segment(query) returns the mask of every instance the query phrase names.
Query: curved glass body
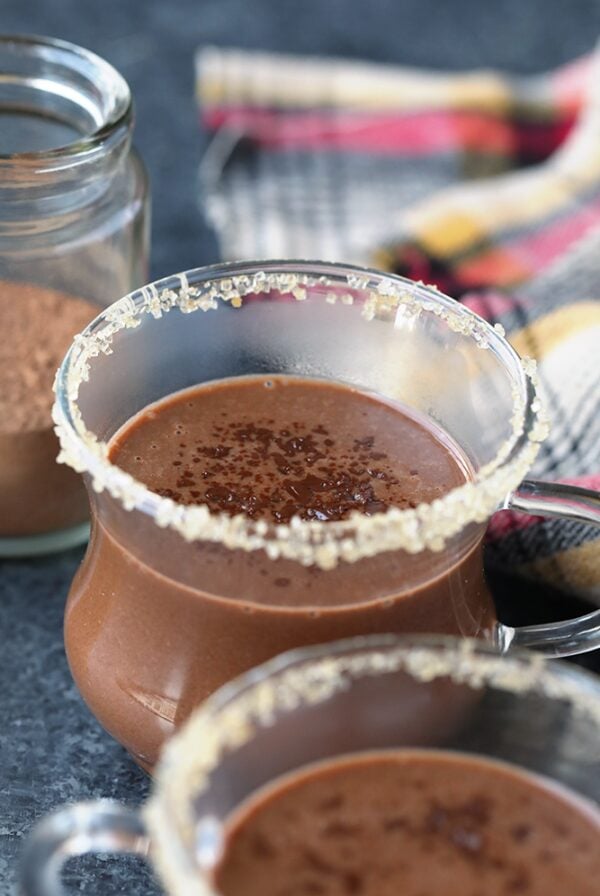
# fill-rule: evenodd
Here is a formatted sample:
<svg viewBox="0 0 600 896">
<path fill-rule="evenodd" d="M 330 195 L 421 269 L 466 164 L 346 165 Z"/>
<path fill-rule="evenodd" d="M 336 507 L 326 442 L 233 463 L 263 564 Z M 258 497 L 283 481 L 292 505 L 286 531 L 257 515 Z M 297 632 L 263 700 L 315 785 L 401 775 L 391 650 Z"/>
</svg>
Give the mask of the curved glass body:
<svg viewBox="0 0 600 896">
<path fill-rule="evenodd" d="M 84 473 L 92 502 L 94 525 L 89 550 L 71 589 L 66 614 L 66 647 L 73 675 L 92 711 L 145 767 L 153 766 L 162 742 L 182 723 L 196 705 L 227 680 L 285 650 L 344 637 L 382 632 L 435 632 L 483 638 L 506 647 L 515 634 L 497 622 L 483 576 L 481 541 L 489 516 L 508 501 L 532 462 L 545 431 L 532 365 L 521 361 L 499 332 L 450 299 L 420 285 L 359 269 L 315 263 L 276 262 L 197 270 L 156 283 L 125 298 L 98 318 L 72 348 L 59 373 L 55 413 L 65 461 Z M 209 512 L 206 507 L 184 506 L 153 493 L 107 460 L 107 442 L 130 417 L 150 403 L 190 385 L 251 374 L 291 374 L 350 385 L 400 403 L 440 427 L 457 446 L 471 471 L 468 481 L 430 504 L 332 522 L 294 520 L 285 526 Z M 265 583 L 286 579 L 286 603 L 262 599 Z M 569 633 L 569 650 L 586 649 L 598 636 L 581 637 Z M 559 628 L 537 640 L 555 650 Z"/>
</svg>

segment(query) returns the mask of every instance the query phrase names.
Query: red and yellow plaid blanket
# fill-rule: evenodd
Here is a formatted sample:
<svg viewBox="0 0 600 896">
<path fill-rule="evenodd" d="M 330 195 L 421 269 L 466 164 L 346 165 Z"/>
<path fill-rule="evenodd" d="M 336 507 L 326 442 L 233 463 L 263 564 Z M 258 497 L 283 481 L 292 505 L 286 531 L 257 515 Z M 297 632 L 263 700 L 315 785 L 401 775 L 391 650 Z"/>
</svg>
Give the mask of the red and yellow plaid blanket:
<svg viewBox="0 0 600 896">
<path fill-rule="evenodd" d="M 553 429 L 531 475 L 600 489 L 600 60 L 592 55 L 552 72 L 532 77 L 513 77 L 487 71 L 447 74 L 325 59 L 309 59 L 208 48 L 197 53 L 197 84 L 203 124 L 213 135 L 201 166 L 204 208 L 219 237 L 224 258 L 310 257 L 370 265 L 434 284 L 492 322 L 501 322 L 519 353 L 536 358 Z M 579 523 L 528 517 L 502 512 L 490 524 L 487 549 L 488 565 L 548 580 L 555 586 L 600 602 L 600 531 Z"/>
</svg>

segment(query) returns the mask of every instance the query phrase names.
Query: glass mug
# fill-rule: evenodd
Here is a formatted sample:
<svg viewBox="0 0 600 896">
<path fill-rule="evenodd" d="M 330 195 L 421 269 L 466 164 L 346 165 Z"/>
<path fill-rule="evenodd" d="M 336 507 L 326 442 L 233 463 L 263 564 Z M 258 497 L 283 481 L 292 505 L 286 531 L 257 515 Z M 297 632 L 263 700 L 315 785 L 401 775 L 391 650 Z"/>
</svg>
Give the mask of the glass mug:
<svg viewBox="0 0 600 896">
<path fill-rule="evenodd" d="M 504 657 L 484 642 L 447 636 L 397 636 L 383 635 L 300 649 L 274 659 L 225 686 L 205 702 L 166 747 L 158 764 L 152 795 L 140 812 L 107 800 L 83 803 L 52 813 L 38 825 L 26 843 L 21 864 L 22 896 L 61 896 L 60 867 L 67 857 L 90 852 L 129 852 L 148 856 L 170 896 L 217 893 L 211 875 L 223 852 L 224 827 L 234 811 L 253 794 L 281 777 L 311 764 L 367 751 L 415 750 L 499 760 L 568 788 L 600 828 L 600 682 L 595 676 L 519 649 Z M 507 849 L 506 858 L 519 862 Z M 535 869 L 524 869 L 534 877 Z"/>
<path fill-rule="evenodd" d="M 318 263 L 271 262 L 199 269 L 163 280 L 130 294 L 101 314 L 73 344 L 57 376 L 55 414 L 63 460 L 84 474 L 92 504 L 93 530 L 87 554 L 71 588 L 65 619 L 66 650 L 75 681 L 94 714 L 146 769 L 154 765 L 163 742 L 205 697 L 249 668 L 294 647 L 383 632 L 434 632 L 486 638 L 506 650 L 511 644 L 533 645 L 557 656 L 592 649 L 600 644 L 600 612 L 560 624 L 515 630 L 497 622 L 483 575 L 481 542 L 489 516 L 502 506 L 599 522 L 599 500 L 591 491 L 523 481 L 547 429 L 536 390 L 534 363 L 521 361 L 499 330 L 439 292 L 402 279 L 356 268 Z M 282 526 L 209 512 L 205 506 L 183 506 L 151 492 L 108 460 L 107 441 L 130 417 L 150 403 L 194 384 L 252 374 L 285 374 L 338 381 L 401 403 L 438 424 L 457 445 L 472 471 L 472 479 L 429 505 L 328 522 L 297 520 Z M 277 580 L 287 582 L 285 605 L 279 605 L 275 586 L 267 603 L 264 590 Z"/>
</svg>

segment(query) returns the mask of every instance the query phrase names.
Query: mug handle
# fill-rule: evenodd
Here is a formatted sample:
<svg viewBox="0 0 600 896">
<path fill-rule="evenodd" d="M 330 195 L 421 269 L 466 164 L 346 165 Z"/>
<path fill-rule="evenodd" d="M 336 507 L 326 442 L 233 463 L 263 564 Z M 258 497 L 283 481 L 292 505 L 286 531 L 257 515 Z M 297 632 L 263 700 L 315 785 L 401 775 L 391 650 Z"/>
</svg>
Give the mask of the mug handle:
<svg viewBox="0 0 600 896">
<path fill-rule="evenodd" d="M 600 647 L 600 609 L 580 617 L 555 623 L 518 627 L 514 628 L 500 624 L 497 634 L 498 644 L 503 651 L 513 647 L 532 648 L 554 657 L 564 657 L 591 651 Z M 560 518 L 600 526 L 600 492 L 571 485 L 533 480 L 524 480 L 519 487 L 508 496 L 502 508 L 539 516 Z"/>
<path fill-rule="evenodd" d="M 125 853 L 148 856 L 150 841 L 139 813 L 111 800 L 102 799 L 96 801 L 82 802 L 59 810 L 49 815 L 36 825 L 25 843 L 20 862 L 19 896 L 66 896 L 60 880 L 61 867 L 70 857 L 90 853 Z"/>
</svg>

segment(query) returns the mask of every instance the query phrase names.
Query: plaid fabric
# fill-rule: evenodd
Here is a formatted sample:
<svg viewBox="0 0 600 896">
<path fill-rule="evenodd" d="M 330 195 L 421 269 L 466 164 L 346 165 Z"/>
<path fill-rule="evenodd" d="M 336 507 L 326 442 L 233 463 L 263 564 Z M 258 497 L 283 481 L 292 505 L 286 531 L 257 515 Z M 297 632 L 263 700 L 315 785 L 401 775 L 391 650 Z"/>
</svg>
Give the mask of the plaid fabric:
<svg viewBox="0 0 600 896">
<path fill-rule="evenodd" d="M 197 53 L 197 82 L 203 125 L 214 135 L 200 167 L 206 213 L 217 232 L 224 258 L 309 257 L 371 265 L 436 285 L 494 323 L 501 322 L 518 352 L 538 359 L 541 382 L 553 426 L 531 475 L 600 488 L 600 57 L 596 54 L 541 76 L 516 78 L 487 72 L 443 74 L 332 60 L 303 59 L 209 48 Z M 556 587 L 600 601 L 600 531 L 589 526 L 501 512 L 490 523 L 487 547 L 488 566 L 546 579 Z"/>
</svg>

